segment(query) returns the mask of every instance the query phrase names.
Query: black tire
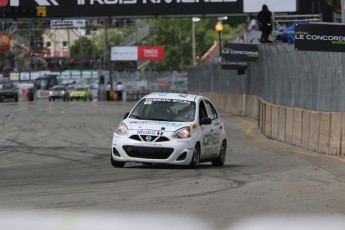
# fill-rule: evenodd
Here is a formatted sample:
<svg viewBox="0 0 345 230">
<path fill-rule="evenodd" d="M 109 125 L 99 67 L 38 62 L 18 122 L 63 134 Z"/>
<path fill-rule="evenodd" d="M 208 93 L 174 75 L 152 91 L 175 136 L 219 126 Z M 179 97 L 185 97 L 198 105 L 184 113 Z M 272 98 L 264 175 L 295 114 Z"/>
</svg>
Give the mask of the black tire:
<svg viewBox="0 0 345 230">
<path fill-rule="evenodd" d="M 15 100 L 15 102 L 18 102 L 18 97 L 16 97 Z"/>
<path fill-rule="evenodd" d="M 120 168 L 124 167 L 124 166 L 126 163 L 127 162 L 119 161 L 114 160 L 112 156 L 111 157 L 111 165 L 114 167 Z"/>
<path fill-rule="evenodd" d="M 87 101 L 87 97 L 86 96 L 82 99 L 85 101 Z"/>
<path fill-rule="evenodd" d="M 200 148 L 199 144 L 196 144 L 193 151 L 193 154 L 189 167 L 193 169 L 197 168 L 199 163 L 200 157 Z"/>
<path fill-rule="evenodd" d="M 73 98 L 70 98 L 70 101 L 73 101 Z"/>
<path fill-rule="evenodd" d="M 55 98 L 53 98 L 53 101 L 55 101 Z"/>
<path fill-rule="evenodd" d="M 215 160 L 212 161 L 212 165 L 215 166 L 223 166 L 225 162 L 226 156 L 226 154 L 227 144 L 225 140 L 223 140 L 221 147 L 220 152 L 218 156 Z"/>
<path fill-rule="evenodd" d="M 67 98 L 63 97 L 63 101 L 66 101 L 66 99 Z"/>
<path fill-rule="evenodd" d="M 51 101 L 51 100 L 50 96 L 48 100 Z"/>
</svg>

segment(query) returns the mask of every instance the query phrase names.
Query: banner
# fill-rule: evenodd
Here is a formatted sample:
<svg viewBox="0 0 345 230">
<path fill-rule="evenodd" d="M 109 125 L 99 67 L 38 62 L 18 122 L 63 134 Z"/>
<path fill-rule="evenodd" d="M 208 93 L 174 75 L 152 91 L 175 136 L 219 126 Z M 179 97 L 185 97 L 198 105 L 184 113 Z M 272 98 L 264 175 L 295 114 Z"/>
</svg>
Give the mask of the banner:
<svg viewBox="0 0 345 230">
<path fill-rule="evenodd" d="M 127 61 L 138 60 L 138 47 L 134 46 L 126 46 L 128 47 L 120 46 L 122 47 L 117 46 L 115 47 L 111 47 L 111 61 Z"/>
<path fill-rule="evenodd" d="M 221 65 L 221 69 L 230 70 L 243 70 L 247 69 L 248 65 L 248 63 L 246 62 L 229 62 L 223 59 Z"/>
<path fill-rule="evenodd" d="M 139 46 L 138 49 L 138 60 L 164 60 L 164 46 Z"/>
<path fill-rule="evenodd" d="M 29 0 L 17 0 L 18 4 L 15 5 L 21 8 L 27 6 L 36 12 L 36 7 L 44 9 L 44 18 L 57 18 L 106 17 L 126 17 L 133 16 L 138 18 L 145 16 L 149 17 L 164 16 L 180 16 L 191 17 L 192 15 L 201 16 L 213 16 L 217 15 L 222 16 L 232 14 L 239 14 L 243 12 L 243 0 Z M 14 6 L 12 2 L 16 0 L 11 1 L 11 4 L 5 4 L 9 1 L 3 0 L 2 6 Z M 4 14 L 3 12 L 0 12 L 0 16 L 11 18 L 13 15 Z M 26 16 L 20 14 L 16 14 L 16 18 L 22 18 Z M 33 16 L 40 17 L 37 14 Z"/>
<path fill-rule="evenodd" d="M 55 28 L 85 28 L 86 26 L 86 20 L 51 20 L 50 23 L 50 27 L 54 29 Z"/>
<path fill-rule="evenodd" d="M 341 24 L 312 23 L 308 24 L 296 24 L 295 35 L 295 50 L 308 51 L 318 51 L 341 52 L 345 52 L 345 25 Z"/>
<path fill-rule="evenodd" d="M 124 47 L 126 46 L 120 46 L 122 47 L 116 46 L 118 47 L 111 47 L 111 61 L 122 61 L 153 60 L 164 60 L 164 46 L 130 46 Z"/>
<path fill-rule="evenodd" d="M 231 62 L 256 62 L 258 58 L 259 51 L 258 50 L 258 45 L 256 44 L 235 43 L 234 43 L 225 43 L 224 46 L 222 53 L 222 58 L 224 61 Z"/>
</svg>

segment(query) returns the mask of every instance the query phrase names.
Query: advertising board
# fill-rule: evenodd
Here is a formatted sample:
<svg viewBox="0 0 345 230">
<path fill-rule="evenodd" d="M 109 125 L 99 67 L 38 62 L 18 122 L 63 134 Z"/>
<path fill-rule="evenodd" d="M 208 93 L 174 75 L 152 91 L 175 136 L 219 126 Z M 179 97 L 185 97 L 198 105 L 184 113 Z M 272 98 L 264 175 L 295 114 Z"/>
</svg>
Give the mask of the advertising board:
<svg viewBox="0 0 345 230">
<path fill-rule="evenodd" d="M 33 9 L 38 13 L 37 9 L 41 9 L 40 14 L 35 16 L 39 16 L 49 18 L 69 18 L 92 17 L 124 17 L 133 16 L 140 17 L 144 16 L 148 17 L 163 16 L 186 16 L 190 17 L 192 15 L 227 15 L 235 13 L 237 14 L 243 12 L 243 0 L 73 0 L 6 0 L 2 3 L 2 7 L 12 7 L 16 6 L 23 7 L 28 6 Z M 21 14 L 10 15 L 12 14 L 6 14 L 2 17 L 14 17 L 21 18 Z"/>
<path fill-rule="evenodd" d="M 222 57 L 224 61 L 231 62 L 256 62 L 258 58 L 259 53 L 258 46 L 257 44 L 237 43 L 225 43 L 224 46 L 222 53 Z"/>
<path fill-rule="evenodd" d="M 310 23 L 308 24 L 297 24 L 295 30 L 295 50 L 304 51 L 317 51 L 340 52 L 345 52 L 345 24 L 338 24 L 316 23 Z"/>
</svg>

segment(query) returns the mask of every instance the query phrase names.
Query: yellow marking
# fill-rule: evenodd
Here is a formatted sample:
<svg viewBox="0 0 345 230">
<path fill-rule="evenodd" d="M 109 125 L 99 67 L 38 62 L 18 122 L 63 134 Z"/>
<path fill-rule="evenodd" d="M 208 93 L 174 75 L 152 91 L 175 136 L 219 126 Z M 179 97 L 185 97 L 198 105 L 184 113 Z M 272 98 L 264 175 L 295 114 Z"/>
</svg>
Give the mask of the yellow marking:
<svg viewBox="0 0 345 230">
<path fill-rule="evenodd" d="M 46 11 L 46 7 L 44 6 L 39 6 L 37 7 L 36 8 L 36 16 L 42 17 L 46 17 L 47 15 Z"/>
<path fill-rule="evenodd" d="M 194 124 L 192 126 L 193 129 L 197 128 L 197 126 L 198 125 Z"/>
</svg>

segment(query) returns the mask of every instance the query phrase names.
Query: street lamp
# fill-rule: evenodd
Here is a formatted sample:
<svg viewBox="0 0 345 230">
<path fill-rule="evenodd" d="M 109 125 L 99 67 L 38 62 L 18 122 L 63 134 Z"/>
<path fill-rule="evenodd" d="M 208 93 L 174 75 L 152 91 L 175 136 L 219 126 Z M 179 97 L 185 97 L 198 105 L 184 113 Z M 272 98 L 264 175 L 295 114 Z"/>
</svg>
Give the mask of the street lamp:
<svg viewBox="0 0 345 230">
<path fill-rule="evenodd" d="M 215 29 L 218 33 L 219 41 L 219 57 L 221 61 L 222 53 L 222 32 L 224 27 L 223 26 L 222 22 L 223 20 L 227 20 L 227 16 L 222 16 L 224 17 L 220 17 L 216 18 L 218 19 L 217 25 L 216 23 Z"/>
<path fill-rule="evenodd" d="M 192 65 L 195 66 L 196 64 L 196 52 L 195 48 L 196 50 L 195 39 L 195 23 L 200 21 L 200 18 L 196 17 L 193 17 L 192 20 Z"/>
</svg>

